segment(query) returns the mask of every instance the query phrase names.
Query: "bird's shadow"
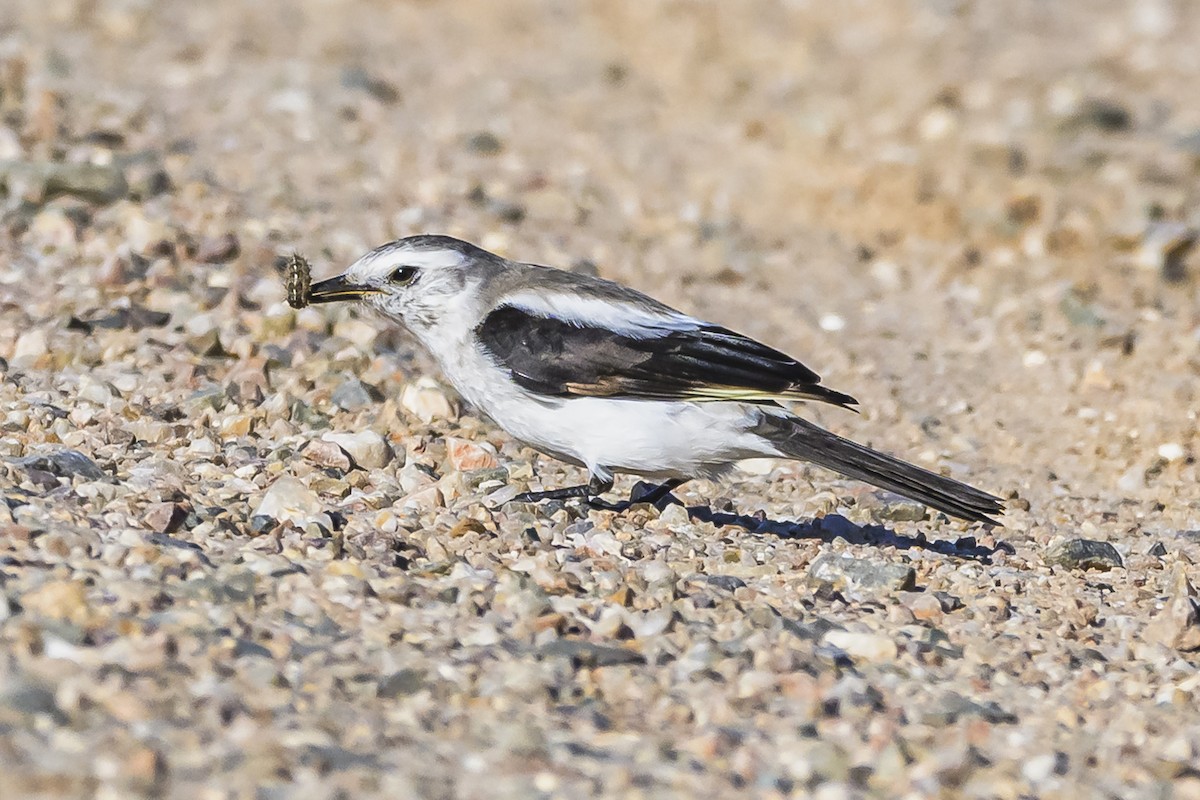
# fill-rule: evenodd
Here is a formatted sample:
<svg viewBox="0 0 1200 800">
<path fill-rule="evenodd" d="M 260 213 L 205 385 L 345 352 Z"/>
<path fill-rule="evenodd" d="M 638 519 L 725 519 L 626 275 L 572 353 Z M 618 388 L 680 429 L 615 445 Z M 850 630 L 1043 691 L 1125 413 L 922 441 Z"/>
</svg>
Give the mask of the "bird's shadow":
<svg viewBox="0 0 1200 800">
<path fill-rule="evenodd" d="M 892 547 L 899 550 L 922 549 L 950 557 L 990 564 L 996 552 L 1015 553 L 1015 548 L 1000 540 L 993 546 L 981 545 L 974 536 L 961 537 L 955 540 L 929 540 L 923 532 L 913 536 L 899 534 L 883 525 L 859 525 L 841 515 L 833 514 L 803 522 L 780 521 L 767 518 L 764 514 L 748 515 L 715 510 L 708 506 L 687 507 L 688 516 L 692 519 L 720 526 L 737 526 L 753 533 L 774 535 L 786 539 L 816 539 L 828 543 L 840 538 L 849 543 L 877 547 Z"/>
</svg>

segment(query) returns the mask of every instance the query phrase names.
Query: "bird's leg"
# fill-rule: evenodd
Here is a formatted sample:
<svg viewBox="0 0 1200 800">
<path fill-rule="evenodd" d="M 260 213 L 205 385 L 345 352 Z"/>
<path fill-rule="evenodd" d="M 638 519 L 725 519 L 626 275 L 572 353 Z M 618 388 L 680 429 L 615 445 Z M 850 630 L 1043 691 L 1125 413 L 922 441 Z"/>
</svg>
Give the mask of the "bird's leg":
<svg viewBox="0 0 1200 800">
<path fill-rule="evenodd" d="M 668 499 L 679 502 L 671 493 L 686 481 L 682 479 L 671 479 L 658 485 L 641 482 L 635 485 L 628 500 L 613 502 L 605 500 L 600 496 L 613 488 L 613 478 L 604 479 L 592 476 L 587 484 L 566 487 L 538 492 L 525 492 L 513 498 L 513 502 L 537 503 L 546 500 L 584 499 L 591 507 L 598 509 L 619 512 L 627 511 L 633 504 L 646 503 L 658 506 Z"/>
<path fill-rule="evenodd" d="M 613 487 L 613 478 L 603 479 L 593 475 L 587 484 L 566 487 L 538 492 L 525 492 L 513 498 L 513 502 L 536 503 L 546 500 L 563 500 L 579 498 L 591 501 L 600 499 L 596 496 L 608 491 Z"/>
<path fill-rule="evenodd" d="M 687 481 L 680 479 L 671 479 L 659 484 L 651 484 L 639 481 L 632 489 L 628 500 L 611 503 L 598 497 L 588 498 L 588 504 L 598 509 L 619 512 L 627 510 L 635 504 L 646 503 L 662 508 L 669 503 L 665 502 L 668 498 L 677 503 L 679 502 L 670 492 Z"/>
<path fill-rule="evenodd" d="M 657 485 L 639 481 L 633 488 L 630 497 L 630 503 L 648 503 L 657 506 L 667 500 L 683 505 L 672 493 L 677 488 L 685 483 L 687 479 L 670 479 Z"/>
</svg>

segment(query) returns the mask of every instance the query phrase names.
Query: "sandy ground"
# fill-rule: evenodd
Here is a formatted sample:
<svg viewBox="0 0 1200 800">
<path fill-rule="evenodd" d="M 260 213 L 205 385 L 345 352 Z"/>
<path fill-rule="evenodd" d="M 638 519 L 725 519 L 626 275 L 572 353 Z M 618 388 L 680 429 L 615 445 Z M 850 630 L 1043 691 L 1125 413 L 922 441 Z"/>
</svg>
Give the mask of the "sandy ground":
<svg viewBox="0 0 1200 800">
<path fill-rule="evenodd" d="M 1179 2 L 447 2 L 6 0 L 0 17 L 0 797 L 1042 797 L 1200 797 L 1200 630 L 1191 581 L 1200 581 L 1200 507 L 1195 460 L 1200 354 L 1195 238 L 1200 187 L 1200 6 Z M 805 465 L 754 463 L 721 486 L 697 481 L 680 492 L 694 512 L 640 508 L 620 517 L 569 506 L 495 508 L 521 489 L 579 481 L 580 473 L 521 447 L 457 404 L 406 337 L 354 309 L 287 310 L 278 265 L 297 248 L 326 276 L 383 240 L 419 232 L 453 233 L 517 259 L 597 271 L 793 353 L 864 404 L 862 416 L 813 409 L 832 429 L 1011 498 L 1004 528 L 970 527 Z"/>
</svg>

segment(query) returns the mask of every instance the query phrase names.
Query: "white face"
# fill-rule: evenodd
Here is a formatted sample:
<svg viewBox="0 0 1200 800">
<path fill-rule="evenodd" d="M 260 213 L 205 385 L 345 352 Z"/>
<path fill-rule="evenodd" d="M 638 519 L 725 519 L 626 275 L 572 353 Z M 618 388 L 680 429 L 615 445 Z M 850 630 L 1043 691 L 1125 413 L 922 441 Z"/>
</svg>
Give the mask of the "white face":
<svg viewBox="0 0 1200 800">
<path fill-rule="evenodd" d="M 435 324 L 441 314 L 456 303 L 468 286 L 468 276 L 471 259 L 455 248 L 424 245 L 413 246 L 402 240 L 382 246 L 364 255 L 348 268 L 342 276 L 313 286 L 313 302 L 357 299 L 377 309 L 411 329 L 428 328 Z"/>
</svg>

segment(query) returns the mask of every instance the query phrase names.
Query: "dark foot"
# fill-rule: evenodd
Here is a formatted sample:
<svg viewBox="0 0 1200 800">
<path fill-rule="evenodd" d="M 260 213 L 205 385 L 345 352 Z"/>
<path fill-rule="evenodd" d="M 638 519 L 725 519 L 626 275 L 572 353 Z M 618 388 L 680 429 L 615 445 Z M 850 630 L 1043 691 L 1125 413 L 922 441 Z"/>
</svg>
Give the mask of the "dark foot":
<svg viewBox="0 0 1200 800">
<path fill-rule="evenodd" d="M 648 503 L 655 506 L 661 510 L 671 504 L 683 505 L 671 492 L 686 481 L 679 479 L 672 479 L 661 484 L 637 483 L 632 490 L 628 500 L 611 502 L 599 496 L 612 488 L 612 481 L 600 481 L 594 478 L 587 484 L 537 492 L 528 492 L 515 496 L 512 502 L 536 503 L 546 500 L 584 499 L 592 508 L 617 512 L 622 512 L 639 503 Z"/>
<path fill-rule="evenodd" d="M 536 503 L 548 500 L 584 499 L 589 501 L 598 495 L 608 491 L 612 488 L 613 483 L 611 479 L 605 481 L 593 477 L 588 484 L 566 487 L 538 492 L 526 492 L 514 497 L 512 502 Z"/>
<path fill-rule="evenodd" d="M 684 479 L 672 479 L 659 484 L 653 484 L 640 481 L 632 488 L 629 504 L 644 503 L 652 504 L 660 510 L 670 505 L 684 505 L 681 501 L 673 495 L 673 491 L 684 483 Z"/>
<path fill-rule="evenodd" d="M 579 498 L 590 498 L 589 486 L 585 485 L 578 485 L 558 489 L 535 492 L 527 492 L 519 494 L 513 498 L 511 502 L 532 503 L 537 503 L 548 500 L 563 500 Z"/>
</svg>

